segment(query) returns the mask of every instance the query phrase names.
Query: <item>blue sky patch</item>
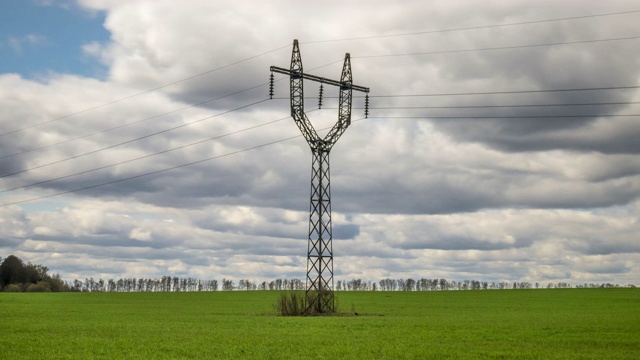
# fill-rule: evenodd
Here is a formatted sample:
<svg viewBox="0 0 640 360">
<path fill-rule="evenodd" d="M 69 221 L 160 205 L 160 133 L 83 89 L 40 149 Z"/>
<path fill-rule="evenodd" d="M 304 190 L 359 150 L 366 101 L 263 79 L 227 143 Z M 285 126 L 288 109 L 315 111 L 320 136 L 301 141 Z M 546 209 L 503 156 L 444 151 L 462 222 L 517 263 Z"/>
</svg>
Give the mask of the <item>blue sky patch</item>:
<svg viewBox="0 0 640 360">
<path fill-rule="evenodd" d="M 74 74 L 93 77 L 104 77 L 106 67 L 96 59 L 83 53 L 82 46 L 91 42 L 105 42 L 109 40 L 109 33 L 103 26 L 105 13 L 89 13 L 67 2 L 58 2 L 53 5 L 43 5 L 45 2 L 0 0 L 0 73 L 17 73 L 26 78 L 38 78 L 52 72 Z"/>
</svg>

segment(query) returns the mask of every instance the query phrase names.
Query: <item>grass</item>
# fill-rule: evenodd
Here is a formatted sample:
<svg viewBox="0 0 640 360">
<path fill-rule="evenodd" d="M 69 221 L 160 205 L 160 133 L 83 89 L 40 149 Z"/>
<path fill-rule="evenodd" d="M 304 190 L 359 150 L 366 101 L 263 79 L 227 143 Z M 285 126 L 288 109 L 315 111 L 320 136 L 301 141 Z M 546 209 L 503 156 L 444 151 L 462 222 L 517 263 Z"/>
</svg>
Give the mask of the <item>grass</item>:
<svg viewBox="0 0 640 360">
<path fill-rule="evenodd" d="M 640 289 L 548 289 L 540 290 L 413 292 L 337 292 L 342 311 L 354 308 L 359 316 L 289 317 L 275 316 L 275 305 L 281 293 L 273 291 L 190 293 L 0 293 L 0 359 L 112 359 L 116 358 L 165 359 L 220 358 L 305 359 L 369 359 L 636 359 L 640 358 Z"/>
</svg>

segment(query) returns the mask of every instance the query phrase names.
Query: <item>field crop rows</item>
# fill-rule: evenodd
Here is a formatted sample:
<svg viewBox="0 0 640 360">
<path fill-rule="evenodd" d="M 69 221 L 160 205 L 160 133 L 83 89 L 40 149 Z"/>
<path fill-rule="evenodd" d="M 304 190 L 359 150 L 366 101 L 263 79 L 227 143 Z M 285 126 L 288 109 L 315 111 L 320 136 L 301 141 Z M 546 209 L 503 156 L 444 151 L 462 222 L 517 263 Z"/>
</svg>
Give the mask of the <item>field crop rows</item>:
<svg viewBox="0 0 640 360">
<path fill-rule="evenodd" d="M 0 359 L 106 359 L 121 358 L 160 359 L 223 358 L 298 359 L 404 359 L 503 359 L 640 359 L 640 289 L 547 289 L 541 290 L 412 292 L 337 292 L 339 306 L 344 313 L 340 316 L 305 317 L 283 317 L 275 315 L 274 307 L 280 292 L 266 291 L 188 293 L 0 293 L 2 316 L 0 322 Z"/>
</svg>

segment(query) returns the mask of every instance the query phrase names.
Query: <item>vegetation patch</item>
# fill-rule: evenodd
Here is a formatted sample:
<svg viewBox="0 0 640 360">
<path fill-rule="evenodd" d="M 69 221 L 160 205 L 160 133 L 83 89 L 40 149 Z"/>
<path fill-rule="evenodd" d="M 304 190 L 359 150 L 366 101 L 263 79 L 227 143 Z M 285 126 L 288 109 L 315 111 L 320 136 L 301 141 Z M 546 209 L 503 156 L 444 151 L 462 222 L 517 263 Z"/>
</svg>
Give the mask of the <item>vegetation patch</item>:
<svg viewBox="0 0 640 360">
<path fill-rule="evenodd" d="M 300 316 L 305 315 L 307 304 L 306 295 L 304 291 L 287 291 L 281 292 L 276 305 L 276 314 L 283 316 Z"/>
<path fill-rule="evenodd" d="M 277 314 L 283 316 L 337 316 L 358 315 L 353 304 L 350 312 L 345 312 L 340 308 L 337 293 L 333 292 L 326 295 L 333 297 L 334 307 L 334 312 L 324 312 L 316 306 L 310 305 L 316 303 L 317 293 L 313 292 L 297 291 L 282 291 L 275 306 Z"/>
</svg>

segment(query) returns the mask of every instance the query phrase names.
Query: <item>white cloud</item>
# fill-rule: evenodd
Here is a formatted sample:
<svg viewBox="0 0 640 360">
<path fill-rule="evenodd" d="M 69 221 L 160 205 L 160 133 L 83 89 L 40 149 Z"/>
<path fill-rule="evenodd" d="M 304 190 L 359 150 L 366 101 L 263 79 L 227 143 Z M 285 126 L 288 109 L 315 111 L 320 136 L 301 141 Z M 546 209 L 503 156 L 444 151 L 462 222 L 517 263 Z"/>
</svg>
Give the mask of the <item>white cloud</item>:
<svg viewBox="0 0 640 360">
<path fill-rule="evenodd" d="M 151 240 L 152 236 L 152 232 L 148 230 L 144 230 L 140 228 L 135 228 L 130 232 L 129 236 L 131 239 L 143 241 L 147 241 Z"/>
<path fill-rule="evenodd" d="M 80 1 L 90 11 L 104 11 L 111 42 L 84 44 L 84 54 L 109 66 L 106 81 L 72 75 L 52 74 L 36 83 L 14 74 L 0 74 L 0 102 L 3 131 L 26 128 L 1 138 L 1 154 L 27 153 L 0 159 L 0 177 L 3 190 L 43 182 L 39 185 L 1 193 L 3 204 L 66 192 L 64 196 L 0 208 L 0 251 L 45 264 L 69 278 L 167 275 L 261 279 L 304 276 L 309 194 L 310 151 L 302 138 L 244 151 L 300 133 L 290 119 L 246 130 L 290 115 L 287 100 L 275 100 L 218 116 L 225 111 L 267 98 L 267 86 L 213 100 L 267 82 L 269 65 L 288 66 L 291 39 L 300 38 L 304 68 L 322 76 L 338 77 L 344 52 L 351 52 L 355 83 L 371 87 L 371 95 L 490 92 L 529 89 L 552 89 L 627 85 L 640 77 L 640 65 L 633 42 L 622 41 L 520 49 L 387 57 L 364 57 L 368 55 L 401 54 L 623 37 L 634 27 L 636 14 L 423 34 L 419 32 L 624 11 L 626 3 L 583 3 L 578 7 L 555 3 L 491 2 L 469 15 L 469 2 L 425 2 L 421 1 L 350 3 L 252 2 Z M 606 117 L 637 113 L 638 90 L 555 92 L 495 95 L 408 97 L 371 97 L 371 119 L 354 122 L 331 152 L 335 264 L 338 278 L 359 277 L 374 280 L 387 276 L 440 277 L 455 279 L 639 283 L 637 220 L 640 179 L 638 172 L 637 117 Z M 310 98 L 306 108 L 316 128 L 332 124 L 336 118 L 335 89 L 326 88 L 326 110 L 310 112 L 318 101 Z M 609 105 L 543 107 L 447 108 L 451 106 L 600 103 Z M 288 97 L 287 79 L 276 82 L 276 97 Z M 345 39 L 404 33 L 416 34 L 318 43 L 314 40 Z M 304 94 L 315 97 L 318 84 L 308 83 Z M 22 39 L 20 45 L 46 40 Z M 356 98 L 353 107 L 362 107 L 363 99 Z M 363 109 L 354 109 L 355 121 Z"/>
<path fill-rule="evenodd" d="M 6 41 L 8 46 L 17 54 L 22 55 L 24 52 L 25 48 L 30 48 L 32 47 L 46 45 L 47 41 L 47 36 L 40 34 L 27 34 L 22 36 L 11 36 L 7 37 Z"/>
</svg>

